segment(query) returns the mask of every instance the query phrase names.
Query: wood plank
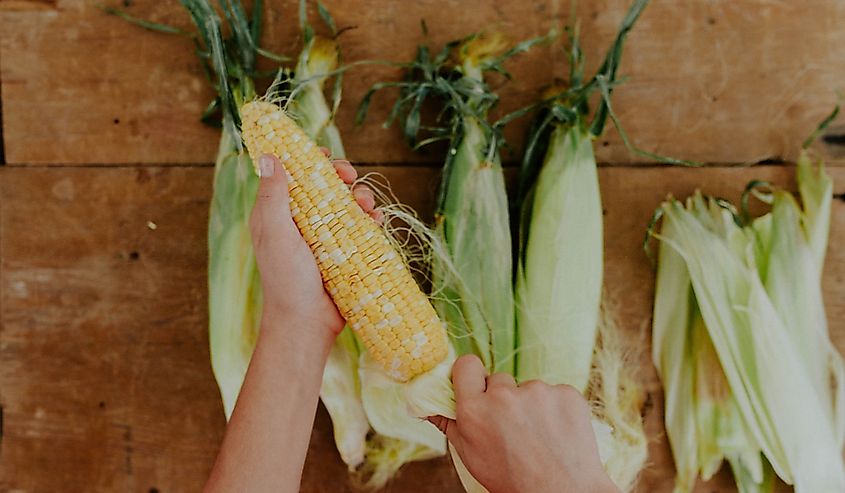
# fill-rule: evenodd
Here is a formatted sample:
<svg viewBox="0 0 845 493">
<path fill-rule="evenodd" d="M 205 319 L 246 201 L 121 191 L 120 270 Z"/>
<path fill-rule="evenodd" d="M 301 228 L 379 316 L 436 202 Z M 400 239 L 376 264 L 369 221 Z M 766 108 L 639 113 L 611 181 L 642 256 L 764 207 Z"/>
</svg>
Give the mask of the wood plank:
<svg viewBox="0 0 845 493">
<path fill-rule="evenodd" d="M 810 0 L 803 2 L 763 2 L 759 0 L 718 0 L 705 3 L 689 1 L 652 3 L 631 36 L 621 71 L 631 79 L 616 92 L 616 107 L 631 137 L 645 149 L 711 163 L 755 162 L 766 159 L 793 159 L 803 139 L 832 107 L 845 75 L 836 47 L 845 45 L 845 4 L 836 0 Z M 65 0 L 61 2 L 1 2 L 0 11 L 0 62 L 7 160 L 11 163 L 186 163 L 211 162 L 216 148 L 216 133 L 196 120 L 211 95 L 186 39 L 141 31 L 95 9 L 100 0 Z M 414 2 L 327 0 L 327 4 L 342 27 L 354 27 L 341 37 L 347 60 L 408 60 L 422 37 L 418 21 L 426 19 L 433 45 L 485 28 L 500 28 L 517 40 L 537 35 L 568 19 L 569 3 L 554 0 L 457 2 L 453 0 L 426 0 Z M 360 163 L 437 162 L 437 154 L 411 155 L 396 131 L 379 128 L 393 95 L 376 98 L 370 121 L 358 130 L 352 124 L 353 111 L 364 91 L 374 82 L 399 75 L 394 69 L 365 65 L 349 72 L 345 84 L 345 101 L 338 119 L 351 156 Z M 535 99 L 540 88 L 566 75 L 561 51 L 546 47 L 520 57 L 510 65 L 516 82 L 501 89 L 503 112 Z M 604 0 L 579 4 L 585 53 L 594 67 L 609 44 L 629 0 Z M 293 0 L 271 0 L 266 24 L 272 27 L 266 45 L 279 52 L 295 53 Z M 187 17 L 176 3 L 139 0 L 129 3 L 129 11 L 141 17 L 188 27 Z M 612 130 L 598 151 L 600 161 L 619 164 L 633 160 Z M 845 123 L 831 128 L 830 154 L 845 157 L 841 136 Z M 514 125 L 507 135 L 517 146 L 524 131 L 524 123 Z"/>
<path fill-rule="evenodd" d="M 0 470 L 0 489 L 30 491 L 195 491 L 204 480 L 221 439 L 224 422 L 208 359 L 205 281 L 205 228 L 212 169 L 191 167 L 109 168 L 58 168 L 0 168 L 0 403 L 4 417 Z M 647 338 L 653 284 L 651 268 L 640 247 L 644 228 L 654 208 L 667 193 L 683 198 L 696 188 L 734 200 L 751 177 L 792 185 L 791 168 L 763 166 L 752 169 L 601 168 L 600 175 L 606 212 L 606 288 L 616 302 L 624 330 L 635 337 Z M 670 492 L 673 472 L 663 429 L 660 385 L 644 350 L 639 367 L 649 397 L 644 416 L 651 441 L 649 462 L 639 492 Z M 318 416 L 302 488 L 304 492 L 353 491 L 332 444 L 330 423 L 322 410 Z M 430 217 L 437 172 L 426 167 L 372 168 L 388 176 L 399 198 Z M 836 346 L 845 351 L 845 250 L 831 247 L 824 282 L 830 326 Z M 447 459 L 409 466 L 388 491 L 455 492 L 461 491 Z M 845 201 L 835 200 L 831 245 L 845 242 Z M 696 491 L 733 492 L 728 473 Z M 838 194 L 845 192 L 845 169 L 834 169 Z"/>
</svg>

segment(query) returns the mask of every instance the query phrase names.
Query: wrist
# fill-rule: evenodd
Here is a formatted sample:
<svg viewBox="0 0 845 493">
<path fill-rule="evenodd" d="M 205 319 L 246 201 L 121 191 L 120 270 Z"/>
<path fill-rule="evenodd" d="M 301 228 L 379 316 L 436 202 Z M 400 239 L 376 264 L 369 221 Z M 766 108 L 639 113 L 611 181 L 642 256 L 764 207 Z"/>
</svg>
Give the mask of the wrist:
<svg viewBox="0 0 845 493">
<path fill-rule="evenodd" d="M 262 315 L 258 343 L 266 346 L 294 348 L 299 352 L 311 358 L 322 355 L 326 358 L 337 335 L 323 321 L 312 319 L 291 314 L 290 311 L 273 309 L 265 306 Z"/>
</svg>

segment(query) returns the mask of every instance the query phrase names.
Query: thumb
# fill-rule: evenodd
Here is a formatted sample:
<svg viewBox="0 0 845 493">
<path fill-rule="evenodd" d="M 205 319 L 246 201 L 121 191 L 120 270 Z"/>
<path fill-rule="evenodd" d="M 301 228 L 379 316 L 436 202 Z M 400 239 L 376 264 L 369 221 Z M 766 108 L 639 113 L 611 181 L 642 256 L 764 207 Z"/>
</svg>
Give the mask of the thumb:
<svg viewBox="0 0 845 493">
<path fill-rule="evenodd" d="M 263 209 L 268 208 L 272 211 L 270 217 L 282 218 L 290 216 L 289 196 L 287 175 L 286 171 L 277 157 L 271 154 L 263 154 L 258 159 L 258 167 L 260 179 L 257 194 L 255 207 Z"/>
<path fill-rule="evenodd" d="M 286 236 L 297 230 L 294 224 L 291 214 L 287 175 L 286 171 L 277 158 L 270 154 L 264 154 L 258 158 L 258 168 L 260 177 L 254 205 L 249 222 L 254 247 L 266 242 L 272 243 L 279 240 L 279 235 Z"/>
</svg>

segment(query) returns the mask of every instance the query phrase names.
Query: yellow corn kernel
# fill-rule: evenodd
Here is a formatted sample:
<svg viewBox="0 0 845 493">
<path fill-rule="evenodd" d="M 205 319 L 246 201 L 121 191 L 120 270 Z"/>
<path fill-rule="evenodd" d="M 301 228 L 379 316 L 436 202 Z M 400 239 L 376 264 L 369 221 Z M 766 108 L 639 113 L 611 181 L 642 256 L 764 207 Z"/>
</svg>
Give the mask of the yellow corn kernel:
<svg viewBox="0 0 845 493">
<path fill-rule="evenodd" d="M 271 153 L 277 156 L 296 184 L 290 186 L 293 219 L 315 256 L 325 285 L 342 315 L 359 336 L 371 355 L 395 380 L 406 381 L 434 367 L 446 357 L 448 351 L 446 333 L 431 304 L 413 279 L 412 275 L 377 224 L 357 205 L 347 185 L 342 182 L 328 159 L 305 133 L 275 104 L 258 101 L 245 104 L 241 109 L 242 136 L 255 164 L 261 153 Z"/>
</svg>

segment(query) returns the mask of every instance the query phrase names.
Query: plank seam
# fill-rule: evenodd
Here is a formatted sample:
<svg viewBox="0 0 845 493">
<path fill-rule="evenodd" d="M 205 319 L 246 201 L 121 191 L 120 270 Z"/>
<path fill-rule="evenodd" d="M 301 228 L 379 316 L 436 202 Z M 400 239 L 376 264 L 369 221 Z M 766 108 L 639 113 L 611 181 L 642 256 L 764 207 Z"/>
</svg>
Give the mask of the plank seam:
<svg viewBox="0 0 845 493">
<path fill-rule="evenodd" d="M 92 169 L 160 168 L 214 168 L 214 163 L 155 163 L 150 163 L 53 163 L 4 163 L 8 168 L 29 169 L 63 168 Z M 609 169 L 613 168 L 624 169 L 653 169 L 657 168 L 676 169 L 748 169 L 756 167 L 778 167 L 791 168 L 795 167 L 795 163 L 788 162 L 735 163 L 709 163 L 700 167 L 691 167 L 679 166 L 661 163 L 611 163 L 601 162 L 597 164 L 599 168 Z M 378 163 L 353 161 L 353 165 L 364 167 L 379 167 L 437 169 L 441 168 L 442 164 L 434 163 L 406 162 L 382 162 Z M 845 167 L 845 161 L 834 159 L 826 162 L 827 167 Z M 508 170 L 519 168 L 518 162 L 505 162 L 502 167 Z"/>
<path fill-rule="evenodd" d="M 4 131 L 3 133 L 4 126 L 3 109 L 3 105 L 2 76 L 0 76 L 0 166 L 5 165 L 6 161 L 5 156 L 5 148 Z M 1 52 L 0 56 L 2 56 Z"/>
</svg>

